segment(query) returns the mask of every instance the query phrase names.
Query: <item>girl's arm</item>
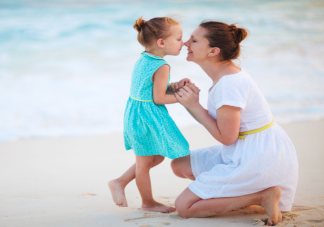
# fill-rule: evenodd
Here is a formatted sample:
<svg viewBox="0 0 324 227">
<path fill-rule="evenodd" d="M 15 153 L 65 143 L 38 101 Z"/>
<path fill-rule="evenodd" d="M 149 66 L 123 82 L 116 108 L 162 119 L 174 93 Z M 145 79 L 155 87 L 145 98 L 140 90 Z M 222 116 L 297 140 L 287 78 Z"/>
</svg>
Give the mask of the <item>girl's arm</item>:
<svg viewBox="0 0 324 227">
<path fill-rule="evenodd" d="M 186 107 L 196 120 L 204 126 L 216 140 L 227 146 L 233 144 L 237 140 L 239 132 L 240 124 L 240 108 L 231 106 L 225 105 L 217 109 L 217 120 L 210 116 L 207 110 L 202 107 L 199 103 L 199 99 L 197 94 L 192 91 L 188 86 L 185 86 L 177 93 L 175 95 L 179 102 Z"/>
<path fill-rule="evenodd" d="M 177 103 L 178 101 L 174 95 L 172 94 L 166 94 L 167 84 L 168 84 L 170 67 L 168 65 L 164 65 L 157 69 L 152 78 L 153 82 L 153 99 L 154 103 L 159 105 Z"/>
</svg>

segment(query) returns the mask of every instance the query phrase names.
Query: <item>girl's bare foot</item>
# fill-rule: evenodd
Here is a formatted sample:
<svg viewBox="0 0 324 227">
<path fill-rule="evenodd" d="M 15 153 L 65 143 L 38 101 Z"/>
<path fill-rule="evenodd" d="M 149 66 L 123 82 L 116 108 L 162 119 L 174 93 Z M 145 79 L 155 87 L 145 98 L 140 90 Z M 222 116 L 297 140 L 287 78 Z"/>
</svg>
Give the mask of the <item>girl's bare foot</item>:
<svg viewBox="0 0 324 227">
<path fill-rule="evenodd" d="M 276 187 L 272 187 L 264 191 L 261 196 L 261 205 L 266 211 L 269 217 L 268 221 L 266 224 L 269 226 L 275 225 L 277 223 L 282 221 L 282 215 L 280 211 L 278 206 L 279 200 L 281 196 L 281 188 L 277 186 Z"/>
<path fill-rule="evenodd" d="M 166 213 L 170 213 L 175 211 L 177 210 L 173 207 L 167 206 L 163 204 L 159 203 L 155 201 L 153 201 L 153 202 L 145 204 L 142 204 L 142 205 L 141 209 L 144 210 L 159 212 Z"/>
<path fill-rule="evenodd" d="M 116 179 L 109 182 L 108 181 L 108 186 L 111 192 L 113 200 L 116 204 L 117 205 L 121 207 L 126 207 L 128 206 L 124 191 L 124 188 L 117 179 Z"/>
</svg>

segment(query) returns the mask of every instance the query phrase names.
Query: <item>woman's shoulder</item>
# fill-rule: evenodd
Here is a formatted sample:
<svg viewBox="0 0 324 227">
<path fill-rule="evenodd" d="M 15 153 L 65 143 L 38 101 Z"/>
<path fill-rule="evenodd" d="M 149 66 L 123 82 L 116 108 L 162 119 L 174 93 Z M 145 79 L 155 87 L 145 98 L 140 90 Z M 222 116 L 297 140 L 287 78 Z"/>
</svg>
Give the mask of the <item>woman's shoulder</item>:
<svg viewBox="0 0 324 227">
<path fill-rule="evenodd" d="M 241 67 L 241 70 L 239 72 L 227 75 L 225 75 L 222 77 L 221 77 L 219 81 L 223 81 L 228 82 L 235 81 L 240 82 L 249 81 L 251 78 L 249 74 L 243 69 Z"/>
<path fill-rule="evenodd" d="M 251 85 L 251 79 L 248 73 L 247 74 L 242 68 L 241 71 L 237 73 L 223 76 L 211 89 L 209 93 L 209 99 L 213 102 L 216 109 L 217 109 L 224 105 L 239 107 L 243 110 L 245 108 L 247 99 Z"/>
<path fill-rule="evenodd" d="M 245 70 L 241 68 L 241 70 L 237 73 L 226 75 L 225 75 L 219 79 L 219 80 L 210 90 L 210 91 L 214 90 L 231 89 L 235 89 L 235 88 L 239 89 L 243 89 L 244 87 L 249 85 L 251 81 L 252 80 L 250 76 Z"/>
</svg>

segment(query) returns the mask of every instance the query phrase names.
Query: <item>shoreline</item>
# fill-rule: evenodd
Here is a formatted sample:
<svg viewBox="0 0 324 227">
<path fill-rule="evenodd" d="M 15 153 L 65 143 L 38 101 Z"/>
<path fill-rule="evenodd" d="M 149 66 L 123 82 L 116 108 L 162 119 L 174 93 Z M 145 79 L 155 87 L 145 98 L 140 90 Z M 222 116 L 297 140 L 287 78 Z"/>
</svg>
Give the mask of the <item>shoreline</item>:
<svg viewBox="0 0 324 227">
<path fill-rule="evenodd" d="M 2 143 L 11 142 L 16 142 L 28 140 L 38 140 L 47 139 L 68 138 L 79 138 L 90 137 L 99 136 L 97 137 L 104 136 L 110 136 L 116 134 L 121 134 L 124 132 L 121 130 L 110 130 L 112 131 L 102 132 L 95 133 L 97 132 L 95 132 L 87 134 L 81 134 L 77 135 L 77 134 L 56 135 L 37 135 L 21 137 L 6 137 L 10 139 L 1 139 L 0 137 L 0 146 Z M 319 119 L 311 120 L 305 120 L 291 121 L 280 123 L 276 122 L 281 126 L 284 127 L 287 125 L 298 123 L 309 122 L 317 122 L 324 121 L 324 117 Z M 185 126 L 178 126 L 179 128 L 182 132 L 188 129 L 199 128 L 202 126 L 198 123 L 197 124 L 193 124 Z"/>
<path fill-rule="evenodd" d="M 107 184 L 108 180 L 118 177 L 124 171 L 134 162 L 134 156 L 132 151 L 125 151 L 122 133 L 109 133 L 111 134 L 76 137 L 34 138 L 0 142 L 0 177 L 1 181 L 0 194 L 0 226 L 113 226 L 190 226 L 204 225 L 209 226 L 242 226 L 263 225 L 261 219 L 267 217 L 263 209 L 257 206 L 253 206 L 222 214 L 215 217 L 207 218 L 184 219 L 175 212 L 170 214 L 139 211 L 141 200 L 134 181 L 127 186 L 126 192 L 129 208 L 119 208 L 113 202 Z M 314 121 L 295 122 L 281 125 L 291 139 L 297 151 L 299 163 L 299 180 L 295 199 L 292 211 L 284 214 L 284 221 L 276 226 L 324 226 L 324 167 L 322 163 L 324 156 L 323 150 L 324 120 Z M 170 167 L 170 159 L 166 159 L 163 163 L 151 170 L 152 187 L 154 197 L 160 202 L 173 205 L 175 199 L 188 185 L 192 181 L 175 177 Z M 203 126 L 181 127 L 180 129 L 190 144 L 191 149 L 218 144 Z"/>
</svg>

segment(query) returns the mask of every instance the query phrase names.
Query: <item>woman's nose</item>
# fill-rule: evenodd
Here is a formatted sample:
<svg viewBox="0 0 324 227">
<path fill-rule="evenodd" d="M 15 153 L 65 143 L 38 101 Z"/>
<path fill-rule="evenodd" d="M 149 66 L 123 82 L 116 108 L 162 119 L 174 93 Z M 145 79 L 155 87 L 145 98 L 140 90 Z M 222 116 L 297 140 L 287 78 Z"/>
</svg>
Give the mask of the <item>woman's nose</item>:
<svg viewBox="0 0 324 227">
<path fill-rule="evenodd" d="M 185 42 L 184 41 L 184 45 L 187 47 L 189 47 L 189 40 Z"/>
</svg>

